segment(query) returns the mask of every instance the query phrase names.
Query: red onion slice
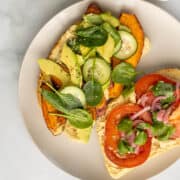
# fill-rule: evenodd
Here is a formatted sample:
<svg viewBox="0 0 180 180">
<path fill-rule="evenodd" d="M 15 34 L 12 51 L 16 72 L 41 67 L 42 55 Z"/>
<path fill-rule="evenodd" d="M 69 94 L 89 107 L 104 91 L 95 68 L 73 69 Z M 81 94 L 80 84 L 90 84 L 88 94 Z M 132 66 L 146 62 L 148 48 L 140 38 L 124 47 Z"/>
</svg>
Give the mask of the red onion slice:
<svg viewBox="0 0 180 180">
<path fill-rule="evenodd" d="M 156 109 L 158 108 L 159 110 L 160 106 L 159 105 L 161 104 L 157 103 L 161 100 L 166 99 L 166 96 L 159 96 L 155 98 L 152 103 L 152 108 L 151 106 L 152 111 L 158 110 Z M 158 105 L 158 106 L 157 107 L 157 105 Z"/>
<path fill-rule="evenodd" d="M 143 123 L 144 123 L 144 121 L 139 119 L 135 120 L 133 122 L 133 127 L 136 127 L 138 124 Z"/>
<path fill-rule="evenodd" d="M 172 106 L 170 106 L 167 110 L 164 116 L 164 120 L 163 118 L 164 123 L 168 123 L 168 120 L 170 115 L 172 111 Z"/>
<path fill-rule="evenodd" d="M 141 115 L 146 112 L 150 110 L 151 108 L 152 107 L 148 106 L 144 108 L 130 117 L 133 121 L 134 120 Z"/>
<path fill-rule="evenodd" d="M 164 117 L 166 113 L 166 110 L 160 110 L 157 114 L 157 120 L 160 121 L 164 121 Z"/>
<path fill-rule="evenodd" d="M 138 100 L 137 104 L 139 104 L 143 106 L 144 107 L 146 103 L 146 102 L 148 99 L 147 94 L 143 94 L 139 100 Z"/>
</svg>

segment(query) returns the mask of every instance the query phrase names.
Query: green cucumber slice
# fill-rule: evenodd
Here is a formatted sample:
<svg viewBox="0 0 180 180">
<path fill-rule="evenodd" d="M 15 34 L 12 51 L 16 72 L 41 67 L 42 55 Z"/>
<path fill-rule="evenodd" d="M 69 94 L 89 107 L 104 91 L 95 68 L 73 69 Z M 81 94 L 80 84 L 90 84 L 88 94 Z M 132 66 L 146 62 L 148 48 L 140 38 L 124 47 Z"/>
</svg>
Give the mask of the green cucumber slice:
<svg viewBox="0 0 180 180">
<path fill-rule="evenodd" d="M 84 92 L 79 88 L 75 86 L 68 86 L 61 90 L 61 93 L 66 94 L 70 94 L 79 99 L 81 103 L 83 106 L 83 108 L 86 104 L 86 100 Z"/>
<path fill-rule="evenodd" d="M 123 60 L 128 59 L 130 57 L 136 52 L 137 48 L 138 45 L 136 40 L 134 36 L 130 33 L 126 31 L 122 30 L 124 31 L 119 31 L 119 33 L 121 37 L 122 42 L 122 46 L 120 50 L 115 54 L 115 57 L 120 59 Z"/>
<path fill-rule="evenodd" d="M 85 81 L 87 81 L 92 80 L 93 76 L 94 73 L 94 80 L 98 81 L 101 85 L 105 84 L 109 79 L 111 74 L 111 70 L 110 65 L 106 62 L 105 61 L 105 60 L 98 58 L 90 58 L 92 59 L 88 59 L 85 63 L 83 67 L 83 76 Z M 94 68 L 94 72 L 93 74 L 93 70 Z"/>
</svg>

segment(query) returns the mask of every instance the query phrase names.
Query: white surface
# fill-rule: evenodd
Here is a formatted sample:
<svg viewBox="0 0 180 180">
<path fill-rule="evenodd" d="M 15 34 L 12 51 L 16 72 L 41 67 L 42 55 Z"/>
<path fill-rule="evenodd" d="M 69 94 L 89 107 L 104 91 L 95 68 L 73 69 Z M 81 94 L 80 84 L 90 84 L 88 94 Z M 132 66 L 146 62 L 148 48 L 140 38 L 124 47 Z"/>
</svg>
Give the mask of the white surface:
<svg viewBox="0 0 180 180">
<path fill-rule="evenodd" d="M 0 77 L 1 83 L 0 88 L 1 96 L 1 102 L 0 106 L 1 112 L 0 139 L 1 143 L 0 154 L 0 179 L 5 180 L 17 179 L 20 180 L 45 180 L 50 178 L 54 180 L 59 179 L 75 179 L 66 174 L 58 169 L 43 156 L 32 142 L 24 126 L 18 109 L 17 86 L 18 75 L 23 56 L 27 47 L 31 40 L 43 24 L 59 11 L 63 8 L 75 1 L 57 0 L 50 1 L 46 0 L 8 0 L 1 2 L 0 13 L 1 31 L 0 54 Z M 150 179 L 180 179 L 180 176 L 178 171 L 180 167 L 180 162 L 178 161 L 166 171 Z M 178 7 L 178 1 L 170 0 L 170 2 L 161 2 L 161 4 L 165 3 L 169 5 L 175 4 L 168 9 L 172 10 Z M 178 14 L 178 10 L 175 10 L 175 15 L 180 18 Z"/>
</svg>

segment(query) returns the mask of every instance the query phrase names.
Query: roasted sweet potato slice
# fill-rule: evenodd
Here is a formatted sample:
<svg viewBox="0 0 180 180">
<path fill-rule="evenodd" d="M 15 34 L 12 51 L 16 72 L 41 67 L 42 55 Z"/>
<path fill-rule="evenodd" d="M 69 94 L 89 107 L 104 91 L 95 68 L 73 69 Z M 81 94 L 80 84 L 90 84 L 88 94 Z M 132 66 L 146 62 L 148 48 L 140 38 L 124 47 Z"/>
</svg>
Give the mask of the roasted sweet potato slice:
<svg viewBox="0 0 180 180">
<path fill-rule="evenodd" d="M 65 118 L 61 117 L 53 116 L 48 113 L 58 113 L 58 111 L 51 105 L 42 97 L 41 99 L 41 103 L 42 111 L 46 124 L 48 128 L 51 132 L 53 135 L 57 135 L 61 134 L 61 133 L 63 130 L 66 122 Z"/>
<path fill-rule="evenodd" d="M 130 28 L 133 35 L 136 38 L 138 46 L 137 49 L 136 53 L 132 56 L 125 61 L 127 62 L 134 66 L 135 67 L 136 67 L 141 57 L 143 51 L 144 45 L 144 33 L 142 28 L 137 18 L 134 14 L 122 13 L 119 19 L 121 24 L 126 26 Z"/>
<path fill-rule="evenodd" d="M 91 14 L 89 13 L 98 14 L 102 13 L 102 11 L 100 7 L 95 3 L 91 3 L 88 7 L 85 13 L 86 14 Z"/>
<path fill-rule="evenodd" d="M 118 83 L 114 83 L 112 86 L 112 87 L 109 88 L 109 98 L 114 98 L 118 97 L 121 93 L 123 89 L 123 85 Z"/>
</svg>

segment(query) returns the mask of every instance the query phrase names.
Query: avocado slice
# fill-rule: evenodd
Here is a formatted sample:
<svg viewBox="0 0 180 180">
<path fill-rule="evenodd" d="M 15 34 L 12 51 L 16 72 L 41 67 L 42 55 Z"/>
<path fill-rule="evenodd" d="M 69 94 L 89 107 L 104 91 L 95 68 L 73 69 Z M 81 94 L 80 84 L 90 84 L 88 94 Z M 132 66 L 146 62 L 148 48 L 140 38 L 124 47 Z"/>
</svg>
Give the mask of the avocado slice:
<svg viewBox="0 0 180 180">
<path fill-rule="evenodd" d="M 92 128 L 92 126 L 89 127 L 84 129 L 80 129 L 76 128 L 73 126 L 67 121 L 65 128 L 65 131 L 67 135 L 71 138 L 75 140 L 77 140 L 81 142 L 86 143 L 88 142 L 91 134 Z"/>
<path fill-rule="evenodd" d="M 62 82 L 63 86 L 67 85 L 70 80 L 70 75 L 65 71 L 64 70 L 61 66 L 54 62 L 50 60 L 46 59 L 39 59 L 38 62 L 40 68 L 42 72 L 43 72 L 47 75 L 51 75 L 56 77 Z"/>
<path fill-rule="evenodd" d="M 102 46 L 97 47 L 97 51 L 101 57 L 102 56 L 108 63 L 110 63 L 110 59 L 112 56 L 114 52 L 115 44 L 114 39 L 109 35 L 107 40 L 105 44 Z"/>
<path fill-rule="evenodd" d="M 103 13 L 99 15 L 101 16 L 101 18 L 106 22 L 107 22 L 113 26 L 116 27 L 118 27 L 120 24 L 119 20 L 115 17 L 113 16 L 109 13 Z"/>
<path fill-rule="evenodd" d="M 73 84 L 78 86 L 81 87 L 82 83 L 82 75 L 80 67 L 78 63 L 78 60 L 76 54 L 71 50 L 72 49 L 68 47 L 66 43 L 65 43 L 62 49 L 61 55 L 60 58 L 61 62 L 62 62 L 66 65 L 69 70 L 71 78 L 71 81 Z"/>
</svg>

